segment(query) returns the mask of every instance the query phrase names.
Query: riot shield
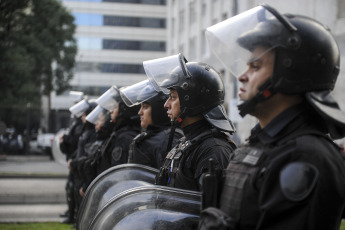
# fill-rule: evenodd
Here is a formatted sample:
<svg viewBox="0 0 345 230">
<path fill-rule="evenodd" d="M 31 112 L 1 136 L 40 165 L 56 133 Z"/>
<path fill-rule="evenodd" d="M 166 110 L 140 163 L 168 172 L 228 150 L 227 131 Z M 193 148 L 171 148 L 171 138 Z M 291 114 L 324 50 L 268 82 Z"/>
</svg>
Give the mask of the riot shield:
<svg viewBox="0 0 345 230">
<path fill-rule="evenodd" d="M 106 203 L 115 196 L 122 192 L 135 187 L 144 186 L 153 186 L 154 182 L 155 176 L 159 171 L 156 169 L 147 166 L 136 164 L 123 164 L 110 168 L 102 173 L 92 181 L 85 193 L 78 214 L 76 224 L 77 230 L 86 230 L 97 213 L 97 212 L 101 210 Z"/>
<path fill-rule="evenodd" d="M 61 152 L 60 147 L 60 137 L 68 133 L 68 129 L 60 129 L 55 135 L 52 144 L 52 155 L 55 161 L 62 165 L 67 167 L 66 155 L 65 154 Z"/>
<path fill-rule="evenodd" d="M 107 229 L 118 230 L 163 230 L 167 229 L 172 230 L 197 229 L 201 207 L 201 193 L 199 192 L 172 188 L 160 186 L 144 186 L 127 190 L 113 197 L 96 215 L 88 229 L 89 230 Z"/>
</svg>

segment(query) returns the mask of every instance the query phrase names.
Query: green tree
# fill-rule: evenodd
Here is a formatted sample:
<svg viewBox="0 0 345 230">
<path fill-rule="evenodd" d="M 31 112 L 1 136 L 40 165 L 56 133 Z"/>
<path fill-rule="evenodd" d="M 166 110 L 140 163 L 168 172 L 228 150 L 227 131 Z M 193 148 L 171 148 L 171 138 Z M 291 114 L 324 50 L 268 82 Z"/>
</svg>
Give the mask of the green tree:
<svg viewBox="0 0 345 230">
<path fill-rule="evenodd" d="M 75 31 L 74 18 L 57 0 L 0 0 L 0 117 L 7 125 L 11 124 L 25 128 L 25 117 L 27 105 L 30 103 L 36 118 L 39 117 L 40 109 L 41 95 L 45 95 L 49 96 L 51 91 L 55 91 L 59 94 L 69 88 L 69 81 L 73 76 L 73 69 L 75 62 L 75 57 L 77 50 L 76 42 L 73 36 Z"/>
</svg>

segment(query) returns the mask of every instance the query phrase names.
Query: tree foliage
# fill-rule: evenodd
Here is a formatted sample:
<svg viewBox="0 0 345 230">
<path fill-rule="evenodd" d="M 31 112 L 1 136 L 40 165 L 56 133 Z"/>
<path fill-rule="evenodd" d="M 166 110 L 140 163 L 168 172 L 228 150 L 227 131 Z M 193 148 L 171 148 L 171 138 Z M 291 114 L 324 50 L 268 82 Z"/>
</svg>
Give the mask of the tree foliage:
<svg viewBox="0 0 345 230">
<path fill-rule="evenodd" d="M 77 50 L 76 42 L 73 36 L 75 31 L 74 18 L 57 0 L 0 0 L 0 116 L 7 124 L 22 120 L 27 104 L 30 103 L 35 109 L 39 110 L 41 97 L 43 95 L 49 95 L 51 91 L 55 91 L 59 94 L 69 88 L 69 81 L 73 76 L 73 69 L 75 62 L 75 57 Z"/>
</svg>

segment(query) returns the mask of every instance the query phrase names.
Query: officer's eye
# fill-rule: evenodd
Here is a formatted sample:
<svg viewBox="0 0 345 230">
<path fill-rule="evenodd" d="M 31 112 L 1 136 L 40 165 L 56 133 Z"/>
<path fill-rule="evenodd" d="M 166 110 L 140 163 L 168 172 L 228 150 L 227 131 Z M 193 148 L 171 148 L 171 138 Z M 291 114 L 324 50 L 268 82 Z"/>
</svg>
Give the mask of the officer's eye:
<svg viewBox="0 0 345 230">
<path fill-rule="evenodd" d="M 260 64 L 257 62 L 251 62 L 253 63 L 249 63 L 249 68 L 254 70 L 255 71 L 259 69 L 260 68 Z"/>
<path fill-rule="evenodd" d="M 143 103 L 142 106 L 143 109 L 148 109 L 150 105 L 146 103 Z"/>
</svg>

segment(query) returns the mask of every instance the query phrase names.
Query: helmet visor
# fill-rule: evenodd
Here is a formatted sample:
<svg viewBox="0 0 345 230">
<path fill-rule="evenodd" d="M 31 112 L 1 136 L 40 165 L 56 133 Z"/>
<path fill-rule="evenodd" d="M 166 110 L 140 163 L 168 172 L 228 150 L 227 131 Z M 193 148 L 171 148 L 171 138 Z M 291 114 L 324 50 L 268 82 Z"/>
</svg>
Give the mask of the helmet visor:
<svg viewBox="0 0 345 230">
<path fill-rule="evenodd" d="M 219 60 L 234 76 L 239 77 L 247 68 L 247 64 L 250 60 L 252 51 L 258 46 L 263 47 L 261 54 L 256 55 L 255 58 L 258 58 L 269 51 L 279 46 L 286 47 L 287 34 L 291 34 L 293 27 L 285 18 L 273 9 L 259 6 L 230 18 L 217 24 L 207 28 L 206 35 L 209 45 L 212 51 Z M 278 14 L 278 18 L 274 16 Z M 291 26 L 290 29 L 286 27 Z"/>
<path fill-rule="evenodd" d="M 178 72 L 183 71 L 187 76 L 187 69 L 185 65 L 187 61 L 182 54 L 174 55 L 162 58 L 145 61 L 143 63 L 144 69 L 148 78 L 152 83 L 156 90 L 157 91 L 162 91 L 167 94 L 169 93 L 167 86 L 166 82 L 169 81 L 169 85 L 173 84 L 178 82 L 178 77 L 174 76 L 173 72 Z"/>
<path fill-rule="evenodd" d="M 125 87 L 120 89 L 120 94 L 122 98 L 126 105 L 130 107 L 133 106 L 140 104 L 140 103 L 148 100 L 157 95 L 159 92 L 152 84 L 149 80 L 145 80 L 131 86 Z"/>
<path fill-rule="evenodd" d="M 87 121 L 95 125 L 98 119 L 106 113 L 106 110 L 99 105 L 97 106 L 96 107 L 96 108 L 92 110 L 92 112 L 87 115 L 86 118 Z"/>
<path fill-rule="evenodd" d="M 78 118 L 82 116 L 85 111 L 89 108 L 89 104 L 86 99 L 85 99 L 81 101 L 69 108 L 69 110 L 72 114 Z"/>
<path fill-rule="evenodd" d="M 109 89 L 96 100 L 96 103 L 105 109 L 109 111 L 113 110 L 114 109 L 118 106 L 119 101 L 118 98 L 120 98 L 119 90 L 118 90 L 116 86 L 113 86 Z"/>
<path fill-rule="evenodd" d="M 225 132 L 234 133 L 236 130 L 234 126 L 231 121 L 226 114 L 224 107 L 222 105 L 218 105 L 207 111 L 203 113 L 204 118 L 212 125 L 218 129 L 223 131 Z"/>
</svg>

